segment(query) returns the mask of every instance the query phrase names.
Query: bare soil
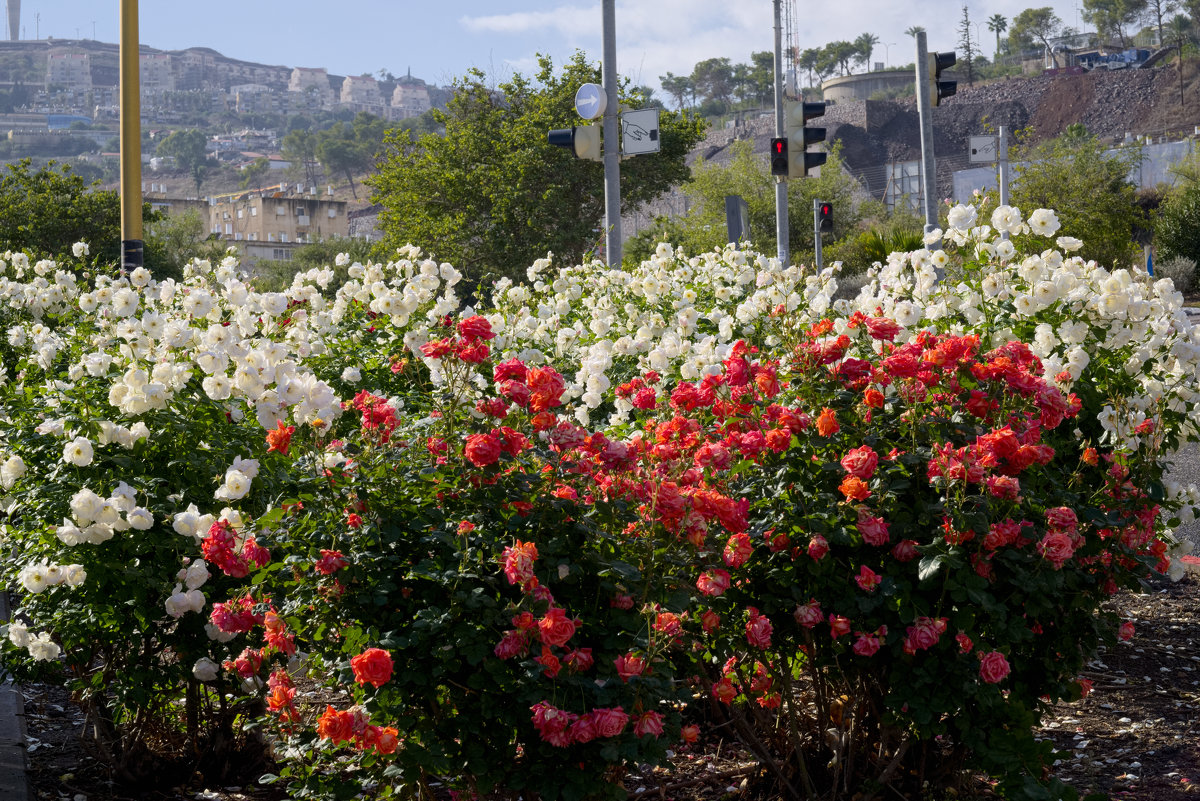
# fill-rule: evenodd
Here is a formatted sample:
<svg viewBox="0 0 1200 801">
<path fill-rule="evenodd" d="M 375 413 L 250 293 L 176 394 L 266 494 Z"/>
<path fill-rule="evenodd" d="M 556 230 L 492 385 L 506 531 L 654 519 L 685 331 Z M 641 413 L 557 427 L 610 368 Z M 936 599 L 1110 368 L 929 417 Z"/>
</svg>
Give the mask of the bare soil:
<svg viewBox="0 0 1200 801">
<path fill-rule="evenodd" d="M 1039 733 L 1067 755 L 1052 768 L 1057 776 L 1084 794 L 1100 792 L 1117 801 L 1200 801 L 1200 566 L 1193 565 L 1191 573 L 1178 583 L 1157 585 L 1143 594 L 1123 594 L 1114 600 L 1115 607 L 1137 627 L 1135 639 L 1101 651 L 1084 675 L 1095 683 L 1090 697 L 1073 704 L 1059 704 L 1045 719 Z M 278 789 L 259 786 L 204 787 L 188 776 L 164 776 L 163 789 L 118 787 L 109 781 L 103 766 L 86 746 L 83 717 L 58 688 L 36 685 L 25 688 L 28 755 L 34 798 L 51 801 L 278 801 L 284 797 Z M 754 760 L 734 742 L 713 740 L 675 750 L 670 768 L 631 768 L 624 780 L 631 799 L 671 799 L 675 801 L 710 801 L 749 798 L 756 772 Z M 983 777 L 971 777 L 959 792 L 938 798 L 990 799 L 995 797 Z"/>
</svg>

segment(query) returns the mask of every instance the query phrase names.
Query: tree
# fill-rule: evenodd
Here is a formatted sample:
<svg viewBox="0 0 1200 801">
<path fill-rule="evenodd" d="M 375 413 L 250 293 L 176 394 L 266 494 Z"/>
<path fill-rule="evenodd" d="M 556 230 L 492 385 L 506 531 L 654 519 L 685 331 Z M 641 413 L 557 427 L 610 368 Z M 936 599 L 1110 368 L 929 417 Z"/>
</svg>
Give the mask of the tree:
<svg viewBox="0 0 1200 801">
<path fill-rule="evenodd" d="M 685 106 L 689 94 L 694 98 L 695 93 L 693 84 L 690 76 L 677 76 L 668 71 L 666 75 L 660 76 L 660 82 L 662 89 L 674 98 L 677 110 L 682 110 Z"/>
<path fill-rule="evenodd" d="M 729 194 L 741 196 L 747 203 L 751 242 L 757 251 L 773 254 L 777 249 L 775 217 L 775 184 L 766 157 L 754 152 L 751 142 L 739 141 L 731 145 L 732 157 L 727 165 L 700 161 L 694 168 L 692 179 L 681 188 L 689 200 L 689 211 L 682 217 L 671 219 L 661 218 L 632 242 L 626 253 L 631 260 L 649 256 L 659 241 L 669 241 L 693 255 L 727 244 L 725 198 Z M 812 207 L 815 198 L 833 203 L 836 210 L 834 239 L 855 230 L 864 213 L 873 210 L 872 203 L 862 204 L 857 200 L 858 184 L 843 168 L 837 149 L 833 147 L 819 175 L 802 181 L 789 181 L 789 247 L 793 263 L 810 263 L 814 249 Z"/>
<path fill-rule="evenodd" d="M 158 156 L 173 157 L 179 166 L 189 172 L 195 183 L 197 194 L 199 194 L 201 185 L 208 168 L 207 139 L 201 131 L 194 129 L 174 131 L 158 145 L 156 152 Z"/>
<path fill-rule="evenodd" d="M 1011 203 L 1027 214 L 1038 208 L 1048 208 L 1056 211 L 1064 230 L 1085 242 L 1080 254 L 1087 259 L 1094 259 L 1104 268 L 1127 267 L 1134 255 L 1133 235 L 1146 224 L 1145 215 L 1136 202 L 1136 188 L 1129 178 L 1130 171 L 1142 160 L 1141 148 L 1126 148 L 1111 154 L 1097 137 L 1077 129 L 1070 134 L 1018 149 Z"/>
<path fill-rule="evenodd" d="M 389 252 L 409 242 L 421 245 L 440 259 L 453 263 L 471 282 L 501 276 L 520 277 L 531 263 L 552 251 L 562 263 L 577 263 L 603 240 L 604 193 L 601 164 L 582 160 L 547 142 L 547 131 L 579 122 L 573 107 L 576 88 L 586 82 L 600 83 L 599 68 L 578 53 L 557 73 L 549 57 L 539 56 L 540 70 L 532 80 L 518 74 L 497 87 L 476 69 L 455 83 L 455 91 L 445 110 L 434 112 L 445 129 L 444 136 L 426 135 L 415 138 L 395 130 L 387 135 L 387 150 L 379 174 L 369 179 L 376 202 L 383 204 L 379 223 L 385 235 L 379 251 Z M 623 210 L 629 211 L 658 196 L 691 175 L 684 158 L 704 136 L 704 120 L 682 113 L 660 114 L 661 153 L 630 158 L 621 165 Z"/>
<path fill-rule="evenodd" d="M 976 44 L 971 37 L 971 24 L 967 7 L 964 3 L 962 7 L 962 17 L 958 29 L 959 36 L 958 47 L 963 55 L 963 61 L 966 71 L 967 84 L 973 85 L 974 73 L 974 61 L 977 53 Z"/>
<path fill-rule="evenodd" d="M 194 258 L 208 259 L 211 263 L 218 263 L 226 254 L 226 243 L 218 237 L 210 236 L 204 219 L 196 209 L 190 209 L 181 213 L 158 215 L 145 226 L 144 233 L 146 254 L 155 254 L 156 264 L 146 263 L 159 280 L 169 277 L 182 279 L 183 267 Z"/>
<path fill-rule="evenodd" d="M 800 52 L 797 62 L 797 67 L 809 73 L 809 77 L 808 86 L 814 86 L 822 79 L 819 70 L 823 63 L 823 51 L 818 48 L 808 48 Z"/>
<path fill-rule="evenodd" d="M 252 188 L 259 189 L 263 184 L 263 179 L 270 171 L 270 162 L 268 158 L 264 157 L 259 157 L 250 164 L 242 168 L 239 172 L 240 177 L 239 186 L 242 189 L 248 189 Z"/>
<path fill-rule="evenodd" d="M 1130 41 L 1126 31 L 1128 27 L 1139 23 L 1147 8 L 1147 0 L 1083 0 L 1083 19 L 1094 25 L 1101 35 L 1116 38 L 1121 42 L 1122 47 L 1130 47 Z"/>
<path fill-rule="evenodd" d="M 332 127 L 316 135 L 314 145 L 315 156 L 329 174 L 343 174 L 349 182 L 353 197 L 358 198 L 354 177 L 355 172 L 362 172 L 374 167 L 387 129 L 386 124 L 381 118 L 360 111 L 350 123 L 342 122 L 335 123 Z"/>
<path fill-rule="evenodd" d="M 922 26 L 914 25 L 905 30 L 904 33 L 915 39 L 918 33 L 925 32 L 925 28 Z"/>
<path fill-rule="evenodd" d="M 863 33 L 856 38 L 853 43 L 858 50 L 861 57 L 859 61 L 867 66 L 868 72 L 870 69 L 870 63 L 874 48 L 880 43 L 879 37 L 870 33 Z"/>
<path fill-rule="evenodd" d="M 757 51 L 751 53 L 751 61 L 749 69 L 749 78 L 754 98 L 761 104 L 769 103 L 774 95 L 774 54 L 770 51 Z"/>
<path fill-rule="evenodd" d="M 1177 10 L 1179 6 L 1177 0 L 1148 0 L 1147 5 L 1147 13 L 1154 21 L 1158 34 L 1158 40 L 1161 46 L 1165 46 L 1167 40 L 1164 36 L 1164 19 Z"/>
<path fill-rule="evenodd" d="M 8 165 L 0 180 L 0 250 L 24 251 L 34 258 L 60 258 L 69 253 L 72 243 L 83 241 L 89 245 L 91 257 L 99 263 L 114 266 L 121 263 L 121 240 L 120 196 L 116 191 L 99 189 L 97 181 L 89 185 L 66 164 L 52 161 L 35 171 L 29 158 Z M 148 237 L 145 241 L 144 264 L 159 275 L 165 265 L 162 251 Z M 143 223 L 149 228 L 159 217 L 148 204 L 143 204 Z"/>
<path fill-rule="evenodd" d="M 834 65 L 840 70 L 842 75 L 849 75 L 851 71 L 850 62 L 858 56 L 858 49 L 853 43 L 845 41 L 835 41 L 827 44 L 822 52 L 827 63 Z"/>
<path fill-rule="evenodd" d="M 720 106 L 723 110 L 728 108 L 733 89 L 733 69 L 729 58 L 710 58 L 695 64 L 691 77 L 691 81 L 696 93 L 704 97 L 706 101 Z"/>
<path fill-rule="evenodd" d="M 283 138 L 281 145 L 281 155 L 292 164 L 291 170 L 293 178 L 302 173 L 306 184 L 311 186 L 317 183 L 316 169 L 318 165 L 316 154 L 316 135 L 306 129 L 296 129 L 289 131 Z"/>
<path fill-rule="evenodd" d="M 998 59 L 1001 49 L 1001 41 L 1000 36 L 1008 27 L 1007 19 L 1002 15 L 998 13 L 989 17 L 986 24 L 989 30 L 995 34 L 996 38 L 996 44 L 995 55 Z"/>
</svg>

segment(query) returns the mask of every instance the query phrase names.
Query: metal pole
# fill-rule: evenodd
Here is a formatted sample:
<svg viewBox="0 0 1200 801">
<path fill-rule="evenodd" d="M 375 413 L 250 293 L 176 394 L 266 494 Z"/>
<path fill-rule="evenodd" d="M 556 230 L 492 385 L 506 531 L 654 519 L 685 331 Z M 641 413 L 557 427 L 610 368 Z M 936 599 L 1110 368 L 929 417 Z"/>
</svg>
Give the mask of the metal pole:
<svg viewBox="0 0 1200 801">
<path fill-rule="evenodd" d="M 603 116 L 606 228 L 606 260 L 610 268 L 621 269 L 623 243 L 621 227 L 620 174 L 619 162 L 620 156 L 619 106 L 615 35 L 615 0 L 603 0 L 603 62 L 602 66 L 603 82 L 607 97 L 607 106 Z"/>
<path fill-rule="evenodd" d="M 1009 205 L 1009 193 L 1010 171 L 1008 153 L 1007 134 L 1005 126 L 998 126 L 998 132 L 997 155 L 999 167 L 999 201 L 1001 205 Z"/>
<path fill-rule="evenodd" d="M 820 208 L 824 202 L 818 199 L 813 199 L 813 219 L 814 241 L 815 254 L 814 259 L 815 269 L 819 271 L 823 269 L 823 250 L 822 235 L 820 229 Z"/>
<path fill-rule="evenodd" d="M 936 167 L 933 146 L 933 127 L 932 120 L 927 42 L 925 30 L 916 33 L 916 91 L 918 112 L 920 119 L 920 135 L 921 141 L 923 202 L 925 217 L 925 233 L 929 233 L 937 228 L 936 184 Z"/>
<path fill-rule="evenodd" d="M 781 0 L 774 0 L 774 96 L 776 124 L 775 129 L 775 137 L 785 136 L 784 124 L 782 62 Z M 786 176 L 775 176 L 777 255 L 782 265 L 788 266 L 790 258 L 788 236 L 788 185 Z"/>
<path fill-rule="evenodd" d="M 121 0 L 120 11 L 119 77 L 120 87 L 120 153 L 121 171 L 120 192 L 121 200 L 122 272 L 143 266 L 143 249 L 141 169 L 140 99 L 138 7 L 137 0 Z"/>
</svg>

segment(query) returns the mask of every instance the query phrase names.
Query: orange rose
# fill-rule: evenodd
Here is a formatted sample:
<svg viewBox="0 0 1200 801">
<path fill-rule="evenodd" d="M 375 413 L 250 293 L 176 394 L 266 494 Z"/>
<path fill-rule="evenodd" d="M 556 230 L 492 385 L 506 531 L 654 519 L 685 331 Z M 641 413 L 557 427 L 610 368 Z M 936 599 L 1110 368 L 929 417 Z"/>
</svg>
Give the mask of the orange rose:
<svg viewBox="0 0 1200 801">
<path fill-rule="evenodd" d="M 825 407 L 818 417 L 816 422 L 818 433 L 822 436 L 827 437 L 839 431 L 840 427 L 837 421 L 835 412 L 832 408 Z"/>
</svg>

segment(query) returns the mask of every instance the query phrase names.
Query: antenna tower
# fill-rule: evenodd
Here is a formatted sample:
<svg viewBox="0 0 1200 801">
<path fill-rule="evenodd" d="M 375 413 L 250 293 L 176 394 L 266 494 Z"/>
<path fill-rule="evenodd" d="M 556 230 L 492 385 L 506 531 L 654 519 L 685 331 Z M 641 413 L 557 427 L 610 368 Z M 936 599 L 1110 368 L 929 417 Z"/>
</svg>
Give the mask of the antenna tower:
<svg viewBox="0 0 1200 801">
<path fill-rule="evenodd" d="M 784 93 L 793 98 L 799 98 L 798 75 L 798 68 L 797 63 L 799 56 L 797 26 L 798 21 L 797 6 L 797 0 L 787 0 L 783 3 L 784 53 Z"/>
</svg>

